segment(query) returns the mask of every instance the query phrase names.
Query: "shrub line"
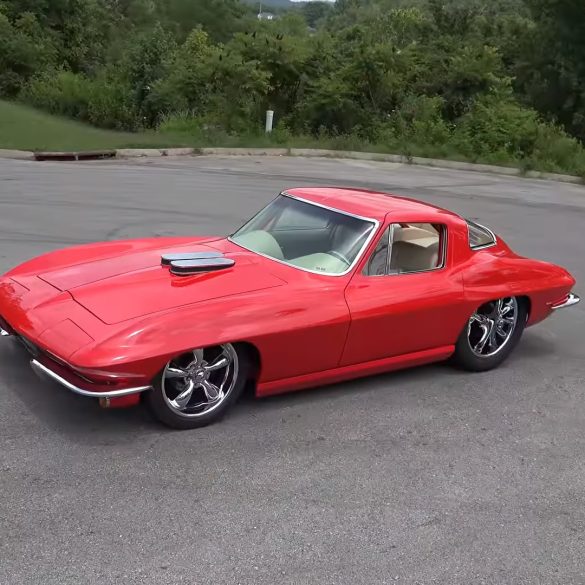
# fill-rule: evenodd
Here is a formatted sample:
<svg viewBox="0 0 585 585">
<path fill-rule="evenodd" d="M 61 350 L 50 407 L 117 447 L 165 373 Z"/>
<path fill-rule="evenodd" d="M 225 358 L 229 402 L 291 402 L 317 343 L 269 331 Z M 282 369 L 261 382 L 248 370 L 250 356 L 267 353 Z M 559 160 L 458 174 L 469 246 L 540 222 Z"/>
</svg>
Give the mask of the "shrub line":
<svg viewBox="0 0 585 585">
<path fill-rule="evenodd" d="M 584 181 L 581 177 L 563 174 L 535 171 L 525 171 L 519 168 L 419 157 L 412 157 L 404 155 L 321 149 L 289 148 L 273 148 L 214 147 L 210 148 L 173 148 L 151 149 L 123 149 L 99 151 L 59 152 L 49 152 L 37 153 L 30 151 L 0 149 L 0 158 L 24 160 L 80 160 L 112 158 L 121 159 L 151 157 L 186 156 L 291 156 L 313 158 L 334 158 L 396 163 L 464 171 L 479 172 L 490 174 L 511 176 L 583 185 Z"/>
</svg>

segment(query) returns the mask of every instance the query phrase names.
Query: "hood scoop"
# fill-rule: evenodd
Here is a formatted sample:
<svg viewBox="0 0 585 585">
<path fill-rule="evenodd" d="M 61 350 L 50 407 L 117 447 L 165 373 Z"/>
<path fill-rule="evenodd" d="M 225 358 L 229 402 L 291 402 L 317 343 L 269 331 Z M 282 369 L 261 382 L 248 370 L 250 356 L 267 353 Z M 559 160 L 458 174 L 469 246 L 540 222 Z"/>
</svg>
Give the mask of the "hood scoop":
<svg viewBox="0 0 585 585">
<path fill-rule="evenodd" d="M 205 252 L 204 250 L 199 252 L 193 252 L 173 253 L 165 254 L 161 256 L 161 265 L 169 265 L 173 262 L 178 261 L 199 260 L 221 258 L 223 257 L 223 253 L 218 251 Z"/>
<path fill-rule="evenodd" d="M 232 267 L 235 263 L 234 259 L 224 258 L 199 259 L 183 260 L 178 260 L 170 263 L 170 272 L 176 275 L 185 276 L 197 274 L 204 272 L 215 271 Z"/>
<path fill-rule="evenodd" d="M 170 272 L 175 275 L 184 276 L 194 275 L 200 273 L 220 270 L 229 268 L 235 265 L 235 260 L 226 257 L 220 252 L 194 252 L 192 253 L 186 253 L 166 254 L 161 257 L 161 265 L 170 265 Z"/>
</svg>

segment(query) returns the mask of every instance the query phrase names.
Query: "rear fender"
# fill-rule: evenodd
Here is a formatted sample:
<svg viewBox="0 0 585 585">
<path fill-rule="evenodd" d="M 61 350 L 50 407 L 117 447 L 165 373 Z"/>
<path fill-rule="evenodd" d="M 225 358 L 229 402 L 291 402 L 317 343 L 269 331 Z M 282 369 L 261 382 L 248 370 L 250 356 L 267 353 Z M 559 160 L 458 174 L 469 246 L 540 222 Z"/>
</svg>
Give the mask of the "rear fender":
<svg viewBox="0 0 585 585">
<path fill-rule="evenodd" d="M 488 250 L 477 252 L 464 272 L 464 280 L 465 296 L 474 308 L 491 300 L 508 296 L 525 297 L 529 300 L 529 312 L 527 326 L 534 325 L 549 316 L 552 311 L 551 305 L 565 298 L 575 284 L 575 280 L 567 270 L 551 263 L 514 256 L 489 254 Z"/>
</svg>

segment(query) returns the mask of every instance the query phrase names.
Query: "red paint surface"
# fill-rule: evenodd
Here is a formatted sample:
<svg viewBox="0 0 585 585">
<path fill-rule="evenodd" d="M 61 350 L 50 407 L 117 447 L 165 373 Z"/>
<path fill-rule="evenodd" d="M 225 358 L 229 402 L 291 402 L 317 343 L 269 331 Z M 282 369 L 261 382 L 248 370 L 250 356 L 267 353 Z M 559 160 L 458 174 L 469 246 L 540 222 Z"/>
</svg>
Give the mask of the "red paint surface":
<svg viewBox="0 0 585 585">
<path fill-rule="evenodd" d="M 337 277 L 308 273 L 250 252 L 223 238 L 156 238 L 85 245 L 50 253 L 18 266 L 0 278 L 0 315 L 14 330 L 63 361 L 73 370 L 100 383 L 114 373 L 117 387 L 149 384 L 170 358 L 190 349 L 228 342 L 244 342 L 256 346 L 261 360 L 257 393 L 261 396 L 424 363 L 447 357 L 473 310 L 485 302 L 504 296 L 526 296 L 530 301 L 529 326 L 549 316 L 552 304 L 567 296 L 575 282 L 570 274 L 558 266 L 517 256 L 500 239 L 495 247 L 473 252 L 468 246 L 466 223 L 455 214 L 419 202 L 366 191 L 325 189 L 295 189 L 289 194 L 380 221 L 379 230 L 352 273 Z M 363 276 L 362 268 L 387 224 L 426 222 L 445 224 L 448 233 L 445 267 L 431 272 L 377 277 Z M 159 261 L 162 253 L 213 249 L 237 260 L 233 269 L 187 277 L 174 276 Z"/>
</svg>

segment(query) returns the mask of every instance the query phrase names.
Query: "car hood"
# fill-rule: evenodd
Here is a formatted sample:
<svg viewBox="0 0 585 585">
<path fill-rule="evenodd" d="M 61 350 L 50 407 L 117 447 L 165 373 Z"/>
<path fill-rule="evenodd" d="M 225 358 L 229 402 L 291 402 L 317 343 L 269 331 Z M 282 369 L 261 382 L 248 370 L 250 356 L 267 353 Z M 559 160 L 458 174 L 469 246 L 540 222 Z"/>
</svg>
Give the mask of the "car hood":
<svg viewBox="0 0 585 585">
<path fill-rule="evenodd" d="M 270 273 L 265 261 L 259 256 L 244 250 L 234 250 L 224 255 L 235 260 L 235 265 L 227 269 L 190 276 L 179 276 L 171 274 L 168 266 L 161 266 L 161 255 L 166 253 L 216 251 L 221 248 L 221 240 L 210 240 L 205 242 L 183 242 L 168 246 L 156 246 L 156 241 L 144 241 L 138 250 L 135 245 L 126 252 L 112 257 L 102 258 L 91 253 L 91 247 L 87 248 L 89 260 L 37 273 L 37 277 L 61 291 L 67 291 L 74 300 L 106 324 L 112 324 L 217 298 L 244 294 L 285 284 L 283 280 Z M 220 243 L 220 247 L 214 247 L 214 242 Z"/>
</svg>

